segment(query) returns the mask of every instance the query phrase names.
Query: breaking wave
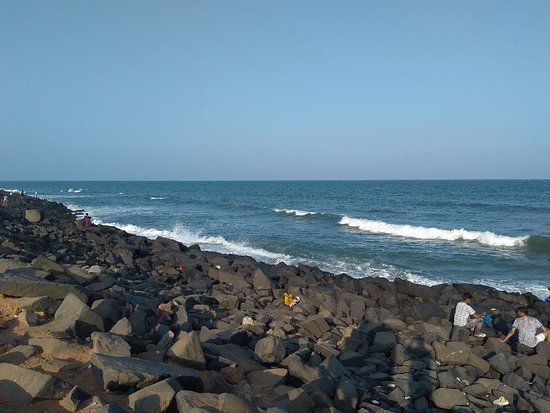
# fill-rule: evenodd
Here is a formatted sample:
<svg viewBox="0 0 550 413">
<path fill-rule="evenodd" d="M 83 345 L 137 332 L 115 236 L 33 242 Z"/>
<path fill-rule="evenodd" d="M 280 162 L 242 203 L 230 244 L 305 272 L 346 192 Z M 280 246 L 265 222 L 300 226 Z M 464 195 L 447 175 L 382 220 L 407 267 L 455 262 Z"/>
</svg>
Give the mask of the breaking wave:
<svg viewBox="0 0 550 413">
<path fill-rule="evenodd" d="M 487 231 L 483 232 L 479 231 L 470 231 L 463 229 L 455 229 L 449 230 L 408 225 L 392 224 L 381 221 L 351 218 L 345 215 L 338 223 L 370 233 L 382 234 L 407 238 L 427 240 L 464 241 L 476 242 L 480 244 L 495 247 L 518 247 L 527 245 L 528 236 L 509 236 L 497 234 Z"/>
<path fill-rule="evenodd" d="M 280 213 L 284 213 L 289 215 L 300 216 L 317 215 L 318 213 L 316 212 L 304 211 L 293 209 L 276 209 L 278 208 L 272 210 L 275 212 Z"/>
<path fill-rule="evenodd" d="M 135 235 L 143 236 L 150 239 L 155 239 L 159 236 L 176 240 L 188 246 L 195 244 L 199 244 L 203 250 L 207 250 L 222 253 L 249 256 L 255 259 L 271 263 L 288 262 L 293 261 L 291 257 L 285 254 L 274 253 L 261 248 L 256 248 L 245 243 L 234 242 L 226 240 L 223 236 L 212 236 L 204 235 L 199 232 L 194 232 L 189 230 L 180 224 L 176 224 L 172 230 L 161 230 L 153 228 L 145 228 L 131 224 L 107 223 L 100 220 L 94 220 L 96 224 L 110 225 Z"/>
</svg>

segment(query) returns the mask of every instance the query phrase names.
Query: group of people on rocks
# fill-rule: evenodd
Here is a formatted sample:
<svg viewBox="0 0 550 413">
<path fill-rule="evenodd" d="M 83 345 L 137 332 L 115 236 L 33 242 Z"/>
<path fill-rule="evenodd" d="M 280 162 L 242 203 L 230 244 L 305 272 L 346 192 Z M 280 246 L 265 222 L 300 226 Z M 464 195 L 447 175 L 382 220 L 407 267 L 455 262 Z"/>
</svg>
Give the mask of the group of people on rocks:
<svg viewBox="0 0 550 413">
<path fill-rule="evenodd" d="M 498 338 L 501 342 L 505 343 L 514 336 L 517 331 L 518 335 L 518 342 L 523 345 L 532 348 L 536 347 L 539 342 L 546 341 L 550 342 L 550 330 L 543 325 L 536 317 L 529 316 L 528 307 L 521 306 L 516 309 L 516 318 L 513 323 L 511 328 L 504 338 Z M 463 295 L 463 301 L 456 303 L 453 325 L 455 326 L 467 328 L 472 332 L 475 337 L 483 338 L 487 335 L 481 331 L 484 321 L 488 316 L 486 312 L 476 312 L 472 307 L 472 294 L 466 291 Z"/>
</svg>

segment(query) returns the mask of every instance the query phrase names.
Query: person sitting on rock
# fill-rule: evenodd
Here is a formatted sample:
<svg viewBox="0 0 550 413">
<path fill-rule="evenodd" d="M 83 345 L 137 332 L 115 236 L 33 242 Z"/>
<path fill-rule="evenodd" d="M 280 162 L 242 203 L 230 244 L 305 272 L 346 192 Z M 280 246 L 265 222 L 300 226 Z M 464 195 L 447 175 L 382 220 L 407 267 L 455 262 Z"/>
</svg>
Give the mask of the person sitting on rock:
<svg viewBox="0 0 550 413">
<path fill-rule="evenodd" d="M 472 295 L 468 292 L 463 293 L 463 301 L 456 304 L 453 324 L 456 326 L 468 328 L 474 332 L 474 337 L 484 338 L 487 335 L 481 332 L 481 330 L 483 323 L 482 317 L 486 315 L 486 312 L 477 313 L 470 305 L 472 302 Z"/>
<path fill-rule="evenodd" d="M 550 342 L 550 331 L 543 326 L 541 322 L 537 319 L 528 315 L 528 309 L 525 307 L 517 307 L 516 312 L 517 318 L 515 319 L 511 329 L 503 339 L 499 339 L 500 341 L 505 342 L 513 336 L 517 329 L 518 333 L 518 339 L 519 343 L 531 348 L 534 348 L 539 342 L 546 341 Z M 537 334 L 537 329 L 542 329 L 541 333 Z"/>
</svg>

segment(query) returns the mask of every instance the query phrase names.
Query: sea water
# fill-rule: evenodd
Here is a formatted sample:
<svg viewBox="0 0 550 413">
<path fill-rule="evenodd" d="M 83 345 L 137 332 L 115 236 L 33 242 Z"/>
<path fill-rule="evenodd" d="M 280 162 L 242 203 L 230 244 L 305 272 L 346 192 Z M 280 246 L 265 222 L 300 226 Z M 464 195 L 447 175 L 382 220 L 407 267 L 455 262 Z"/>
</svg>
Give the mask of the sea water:
<svg viewBox="0 0 550 413">
<path fill-rule="evenodd" d="M 428 285 L 457 282 L 482 284 L 509 291 L 532 292 L 540 298 L 548 297 L 550 281 L 550 180 L 491 180 L 435 181 L 262 181 L 162 182 L 0 182 L 1 188 L 24 191 L 29 195 L 63 203 L 73 210 L 86 210 L 96 223 L 116 226 L 128 232 L 153 239 L 159 236 L 173 238 L 187 245 L 198 243 L 205 250 L 251 256 L 260 261 L 269 263 L 308 264 L 336 274 L 345 273 L 354 277 L 383 277 L 393 280 L 397 277 Z"/>
</svg>

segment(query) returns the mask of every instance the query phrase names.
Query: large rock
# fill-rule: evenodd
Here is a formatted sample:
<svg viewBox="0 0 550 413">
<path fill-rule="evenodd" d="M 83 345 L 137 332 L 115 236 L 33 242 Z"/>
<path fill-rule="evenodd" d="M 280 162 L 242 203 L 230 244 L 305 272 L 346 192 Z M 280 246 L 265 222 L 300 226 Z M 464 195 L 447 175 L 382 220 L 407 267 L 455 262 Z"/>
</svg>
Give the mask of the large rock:
<svg viewBox="0 0 550 413">
<path fill-rule="evenodd" d="M 325 318 L 320 315 L 315 315 L 309 317 L 302 321 L 300 330 L 300 334 L 306 337 L 309 337 L 313 339 L 318 339 L 326 332 L 330 330 L 330 327 Z"/>
<path fill-rule="evenodd" d="M 198 393 L 184 390 L 177 393 L 176 396 L 177 407 L 179 412 L 198 412 L 241 413 L 253 413 L 254 411 L 247 402 L 234 394 L 226 393 L 219 394 L 207 393 Z"/>
<path fill-rule="evenodd" d="M 259 370 L 251 372 L 246 375 L 247 380 L 255 391 L 262 392 L 267 390 L 272 389 L 277 386 L 285 383 L 288 375 L 288 370 L 281 368 L 276 368 L 272 369 Z"/>
<path fill-rule="evenodd" d="M 99 354 L 93 354 L 91 358 L 92 366 L 97 377 L 102 381 L 104 389 L 113 391 L 122 390 L 126 390 L 134 387 L 140 389 L 170 377 L 177 378 L 182 388 L 197 391 L 202 391 L 204 387 L 200 377 L 191 371 L 184 368 L 168 364 L 129 357 L 115 357 Z"/>
<path fill-rule="evenodd" d="M 11 364 L 5 363 L 0 363 L 0 382 L 2 390 L 2 398 L 11 402 L 28 404 L 40 399 L 61 399 L 69 392 L 72 386 L 50 375 Z"/>
<path fill-rule="evenodd" d="M 433 402 L 438 408 L 450 410 L 452 408 L 456 406 L 467 406 L 469 403 L 468 399 L 464 393 L 458 389 L 438 388 L 431 394 L 431 398 Z"/>
<path fill-rule="evenodd" d="M 131 357 L 130 345 L 120 336 L 110 333 L 92 332 L 91 337 L 93 345 L 93 351 L 96 353 L 107 355 L 115 357 Z"/>
<path fill-rule="evenodd" d="M 165 412 L 173 401 L 177 393 L 178 392 L 183 390 L 178 381 L 174 378 L 169 378 L 151 385 L 131 394 L 128 398 L 128 404 L 134 413 Z"/>
<path fill-rule="evenodd" d="M 17 297 L 38 297 L 47 296 L 56 299 L 64 299 L 67 294 L 71 293 L 78 297 L 81 301 L 87 301 L 88 296 L 88 292 L 82 287 L 74 285 L 50 282 L 44 280 L 33 276 L 28 275 L 12 274 L 9 271 L 0 275 L 0 293 L 10 296 Z"/>
<path fill-rule="evenodd" d="M 274 336 L 269 336 L 259 340 L 256 344 L 255 348 L 255 352 L 262 362 L 268 364 L 276 364 L 283 360 L 286 354 L 286 347 L 284 341 Z"/>
<path fill-rule="evenodd" d="M 42 216 L 41 211 L 40 211 L 36 209 L 26 209 L 25 212 L 25 219 L 30 222 L 33 223 L 38 223 L 42 220 Z"/>
<path fill-rule="evenodd" d="M 188 333 L 181 331 L 179 337 L 179 338 L 173 346 L 168 350 L 167 355 L 170 358 L 183 366 L 200 369 L 204 369 L 206 366 L 206 362 L 197 331 L 192 331 Z"/>
<path fill-rule="evenodd" d="M 88 338 L 93 331 L 104 331 L 103 319 L 75 295 L 70 292 L 65 298 L 55 314 L 55 319 L 58 331 L 68 331 L 69 336 L 73 335 L 80 338 Z"/>
<path fill-rule="evenodd" d="M 44 270 L 47 270 L 62 274 L 64 271 L 63 267 L 59 264 L 43 256 L 38 256 L 37 258 L 33 259 L 31 263 L 33 267 Z"/>
<path fill-rule="evenodd" d="M 444 364 L 456 364 L 461 365 L 468 364 L 469 359 L 471 352 L 467 345 L 461 342 L 450 342 L 446 345 L 442 343 L 438 342 L 434 342 L 433 345 L 437 361 L 438 361 Z"/>
<path fill-rule="evenodd" d="M 233 363 L 242 368 L 244 372 L 248 373 L 253 371 L 266 369 L 264 368 L 266 367 L 259 363 L 255 360 L 255 355 L 252 351 L 245 347 L 238 346 L 234 344 L 219 345 L 212 343 L 203 343 L 202 347 L 205 355 L 218 356 L 228 361 L 228 365 Z"/>
</svg>

